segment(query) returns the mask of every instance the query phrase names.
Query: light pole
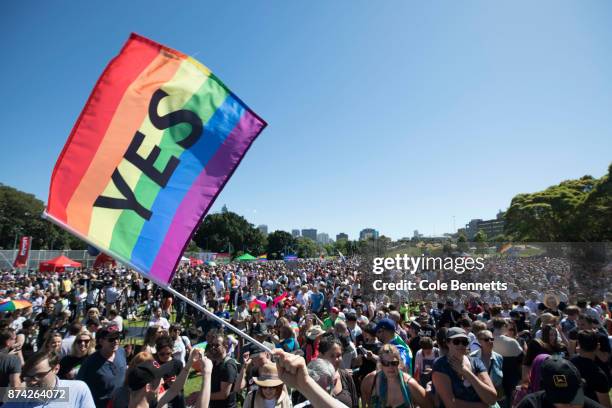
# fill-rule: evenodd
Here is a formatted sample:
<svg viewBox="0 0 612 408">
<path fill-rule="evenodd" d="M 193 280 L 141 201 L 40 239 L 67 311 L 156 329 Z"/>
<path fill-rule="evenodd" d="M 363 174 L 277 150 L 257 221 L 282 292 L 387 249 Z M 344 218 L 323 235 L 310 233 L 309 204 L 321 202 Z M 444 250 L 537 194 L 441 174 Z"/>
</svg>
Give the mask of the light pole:
<svg viewBox="0 0 612 408">
<path fill-rule="evenodd" d="M 19 234 L 22 230 L 20 227 L 16 227 L 15 229 L 15 233 L 14 248 L 12 249 L 16 250 L 17 248 L 17 242 Z"/>
</svg>

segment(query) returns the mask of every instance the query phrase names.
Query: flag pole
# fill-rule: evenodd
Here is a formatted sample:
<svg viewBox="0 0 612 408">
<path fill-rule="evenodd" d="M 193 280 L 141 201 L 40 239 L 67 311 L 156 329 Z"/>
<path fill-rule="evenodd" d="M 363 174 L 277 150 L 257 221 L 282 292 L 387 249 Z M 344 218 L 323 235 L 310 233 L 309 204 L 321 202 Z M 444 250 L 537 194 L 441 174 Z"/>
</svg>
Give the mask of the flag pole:
<svg viewBox="0 0 612 408">
<path fill-rule="evenodd" d="M 173 288 L 169 286 L 162 286 L 162 288 L 169 292 L 178 298 L 184 301 L 189 304 L 193 307 L 199 310 L 209 317 L 215 320 L 224 326 L 236 333 L 236 334 L 253 343 L 265 351 L 271 353 L 272 351 L 271 349 L 262 343 L 256 340 L 236 327 L 217 316 L 201 305 L 197 303 L 191 299 L 177 291 Z"/>
<path fill-rule="evenodd" d="M 271 349 L 221 318 L 215 315 L 207 309 L 177 291 L 166 283 L 155 279 L 154 277 L 142 272 L 137 266 L 126 260 L 121 256 L 113 251 L 108 249 L 101 250 L 98 244 L 66 224 L 45 211 L 43 212 L 42 217 L 65 229 L 69 232 L 87 243 L 108 254 L 141 274 L 143 277 L 152 281 L 178 298 L 184 301 L 203 313 L 231 330 L 241 337 L 253 343 L 266 352 L 272 353 Z"/>
</svg>

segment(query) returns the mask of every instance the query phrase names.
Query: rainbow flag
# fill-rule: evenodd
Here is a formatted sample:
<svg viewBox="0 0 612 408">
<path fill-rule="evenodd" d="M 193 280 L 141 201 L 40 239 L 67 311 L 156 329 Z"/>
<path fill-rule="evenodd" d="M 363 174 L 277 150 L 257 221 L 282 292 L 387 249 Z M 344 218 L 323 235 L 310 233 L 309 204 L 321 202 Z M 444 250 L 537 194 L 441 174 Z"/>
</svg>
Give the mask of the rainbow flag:
<svg viewBox="0 0 612 408">
<path fill-rule="evenodd" d="M 266 123 L 237 97 L 206 67 L 191 57 L 133 33 L 117 57 L 110 62 L 95 86 L 63 149 L 52 174 L 46 217 L 82 239 L 163 285 L 169 283 L 184 250 L 196 228 Z"/>
<path fill-rule="evenodd" d="M 263 254 L 261 256 L 260 254 L 257 258 L 256 257 L 257 261 L 267 261 L 267 254 Z"/>
</svg>

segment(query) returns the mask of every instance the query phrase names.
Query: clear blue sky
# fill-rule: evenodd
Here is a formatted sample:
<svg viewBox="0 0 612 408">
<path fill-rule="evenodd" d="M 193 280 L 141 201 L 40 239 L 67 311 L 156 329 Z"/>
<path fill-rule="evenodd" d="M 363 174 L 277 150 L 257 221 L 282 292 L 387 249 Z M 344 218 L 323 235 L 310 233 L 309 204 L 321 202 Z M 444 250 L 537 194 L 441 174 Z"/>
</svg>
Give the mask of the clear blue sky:
<svg viewBox="0 0 612 408">
<path fill-rule="evenodd" d="M 373 227 L 394 238 L 411 235 L 414 228 L 425 234 L 450 232 L 455 215 L 457 228 L 473 218 L 491 218 L 518 193 L 537 191 L 564 180 L 588 174 L 601 177 L 612 159 L 612 1 L 421 2 L 400 0 L 356 1 L 129 1 L 6 1 L 0 3 L 0 41 L 2 52 L 0 109 L 4 131 L 1 138 L 0 182 L 34 194 L 45 202 L 53 165 L 98 76 L 133 31 L 198 58 L 269 123 L 212 208 L 217 211 L 225 204 L 255 224 L 267 224 L 270 230 L 314 227 L 333 236 L 342 231 L 355 238 L 361 228 Z"/>
</svg>

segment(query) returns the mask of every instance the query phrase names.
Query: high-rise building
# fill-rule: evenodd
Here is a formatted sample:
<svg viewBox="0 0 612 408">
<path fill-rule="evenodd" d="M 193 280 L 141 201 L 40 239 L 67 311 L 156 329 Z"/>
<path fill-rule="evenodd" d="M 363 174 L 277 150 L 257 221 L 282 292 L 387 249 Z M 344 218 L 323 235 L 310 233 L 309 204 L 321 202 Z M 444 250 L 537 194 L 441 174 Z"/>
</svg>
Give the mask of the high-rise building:
<svg viewBox="0 0 612 408">
<path fill-rule="evenodd" d="M 295 238 L 300 237 L 300 230 L 298 229 L 293 229 L 291 235 Z"/>
<path fill-rule="evenodd" d="M 268 226 L 264 224 L 257 226 L 257 229 L 262 232 L 263 235 L 267 236 L 268 234 Z"/>
<path fill-rule="evenodd" d="M 315 242 L 317 241 L 317 229 L 302 229 L 302 237 L 308 238 Z"/>
<path fill-rule="evenodd" d="M 345 233 L 340 233 L 336 235 L 336 241 L 344 240 L 348 240 L 348 235 Z"/>
<path fill-rule="evenodd" d="M 366 228 L 360 231 L 359 239 L 361 240 L 374 239 L 378 239 L 380 233 L 376 230 L 371 228 Z"/>
<path fill-rule="evenodd" d="M 418 238 L 416 239 L 423 237 L 423 234 L 420 234 L 418 230 L 414 230 L 413 234 L 413 238 Z"/>
<path fill-rule="evenodd" d="M 322 244 L 328 244 L 330 241 L 329 234 L 325 233 L 318 233 L 317 236 L 317 242 L 321 243 Z"/>
</svg>

